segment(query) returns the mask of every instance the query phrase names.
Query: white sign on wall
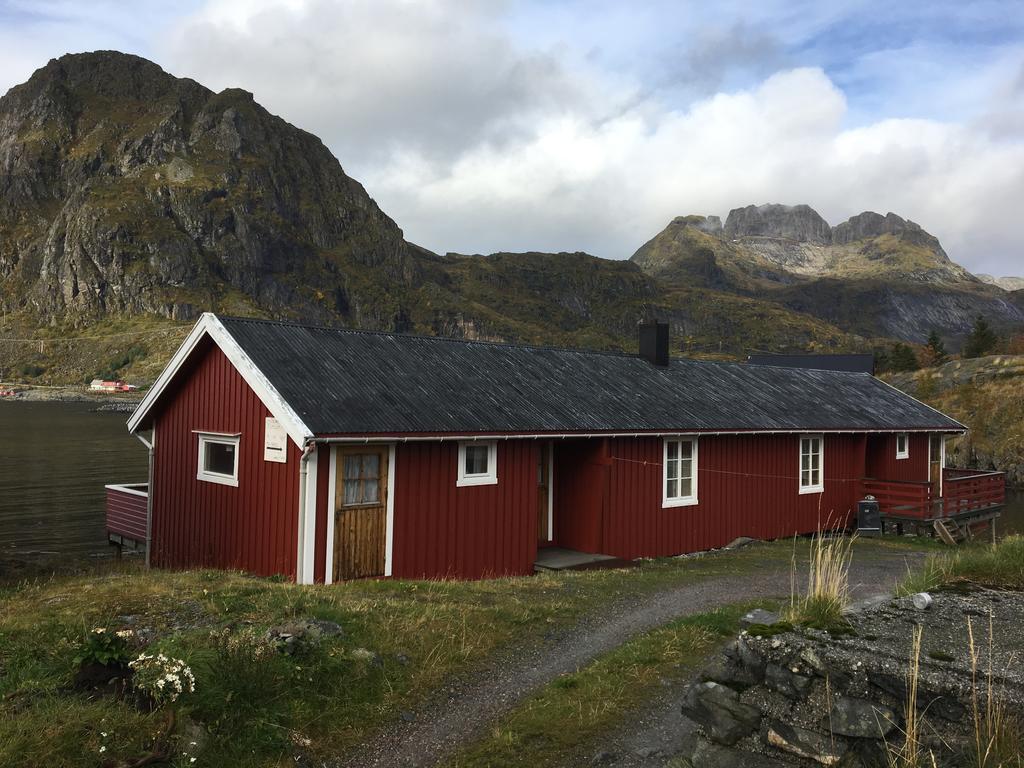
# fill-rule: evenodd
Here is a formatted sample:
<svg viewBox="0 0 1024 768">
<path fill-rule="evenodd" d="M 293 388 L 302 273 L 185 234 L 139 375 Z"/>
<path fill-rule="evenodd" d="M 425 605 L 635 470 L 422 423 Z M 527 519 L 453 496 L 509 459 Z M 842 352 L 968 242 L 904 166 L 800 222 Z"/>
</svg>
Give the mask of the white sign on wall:
<svg viewBox="0 0 1024 768">
<path fill-rule="evenodd" d="M 270 462 L 287 463 L 287 433 L 275 418 L 267 417 L 265 423 L 264 460 Z"/>
</svg>

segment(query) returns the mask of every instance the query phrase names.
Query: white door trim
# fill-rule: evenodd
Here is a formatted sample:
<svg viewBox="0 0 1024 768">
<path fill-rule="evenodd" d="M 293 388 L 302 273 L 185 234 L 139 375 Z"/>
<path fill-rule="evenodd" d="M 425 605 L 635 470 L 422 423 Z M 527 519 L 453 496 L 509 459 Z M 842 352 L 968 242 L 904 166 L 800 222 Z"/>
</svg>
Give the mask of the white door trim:
<svg viewBox="0 0 1024 768">
<path fill-rule="evenodd" d="M 334 542 L 335 538 L 335 525 L 337 512 L 336 501 L 337 447 L 331 446 L 330 451 L 327 508 L 328 512 L 326 528 L 327 532 L 325 566 L 325 585 L 333 584 Z"/>
<path fill-rule="evenodd" d="M 314 449 L 310 453 L 307 459 L 304 505 L 300 522 L 300 584 L 314 584 L 315 548 L 316 524 L 318 455 L 319 451 Z"/>
<path fill-rule="evenodd" d="M 388 446 L 388 471 L 386 517 L 386 533 L 384 577 L 391 577 L 393 569 L 393 546 L 394 524 L 394 498 L 396 459 L 396 444 L 391 442 Z"/>
<path fill-rule="evenodd" d="M 337 483 L 337 469 L 338 457 L 337 446 L 331 446 L 328 486 L 328 505 L 326 563 L 325 584 L 333 584 L 335 524 L 337 510 L 335 503 Z M 392 576 L 393 558 L 394 509 L 394 499 L 396 455 L 396 444 L 390 443 L 386 445 L 388 452 L 388 469 L 386 511 L 385 554 L 384 577 Z"/>
</svg>

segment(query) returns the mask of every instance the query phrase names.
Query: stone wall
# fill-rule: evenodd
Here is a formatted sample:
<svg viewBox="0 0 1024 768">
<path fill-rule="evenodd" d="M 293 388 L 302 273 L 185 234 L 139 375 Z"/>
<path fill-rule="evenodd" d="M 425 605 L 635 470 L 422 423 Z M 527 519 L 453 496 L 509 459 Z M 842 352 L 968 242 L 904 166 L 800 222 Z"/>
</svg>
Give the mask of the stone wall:
<svg viewBox="0 0 1024 768">
<path fill-rule="evenodd" d="M 1024 595 L 980 589 L 964 594 L 948 592 L 934 595 L 930 609 L 918 610 L 909 598 L 891 599 L 860 607 L 851 617 L 850 633 L 837 634 L 782 624 L 752 624 L 709 666 L 687 692 L 682 714 L 699 725 L 697 738 L 676 763 L 701 768 L 757 768 L 776 765 L 887 766 L 887 751 L 898 751 L 904 742 L 908 662 L 916 626 L 922 630 L 917 708 L 923 720 L 921 740 L 940 766 L 968 765 L 974 737 L 972 697 L 977 689 L 983 708 L 988 689 L 989 637 L 994 637 L 991 650 L 993 690 L 1011 712 L 1024 715 L 1024 677 L 1014 651 L 1019 651 Z M 978 686 L 973 684 L 967 620 L 971 621 L 980 666 Z"/>
</svg>

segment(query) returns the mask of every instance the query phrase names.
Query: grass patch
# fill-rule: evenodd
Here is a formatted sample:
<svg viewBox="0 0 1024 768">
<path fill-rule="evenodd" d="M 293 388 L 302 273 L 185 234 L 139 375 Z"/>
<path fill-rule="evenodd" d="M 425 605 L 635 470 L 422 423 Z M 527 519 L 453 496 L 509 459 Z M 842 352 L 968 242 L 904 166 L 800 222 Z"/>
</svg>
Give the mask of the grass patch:
<svg viewBox="0 0 1024 768">
<path fill-rule="evenodd" d="M 633 638 L 575 673 L 558 678 L 511 712 L 496 725 L 489 736 L 462 751 L 446 765 L 450 768 L 509 768 L 526 765 L 539 767 L 574 764 L 585 757 L 585 750 L 620 722 L 624 715 L 639 706 L 664 679 L 677 680 L 691 676 L 695 668 L 727 638 L 737 632 L 740 618 L 751 609 L 764 603 L 735 604 L 715 611 L 683 618 Z"/>
<path fill-rule="evenodd" d="M 967 582 L 993 588 L 1024 589 L 1024 536 L 1014 535 L 993 544 L 976 543 L 963 545 L 955 550 L 929 556 L 921 568 L 908 574 L 898 589 L 898 594 L 905 595 L 945 588 L 954 588 Z"/>
<path fill-rule="evenodd" d="M 455 672 L 473 672 L 511 645 L 541 644 L 550 632 L 570 628 L 583 615 L 674 586 L 786 568 L 795 551 L 804 558 L 808 541 L 753 545 L 739 551 L 696 557 L 645 561 L 637 568 L 614 571 L 597 570 L 469 582 L 361 581 L 316 588 L 221 571 L 145 572 L 134 562 L 95 564 L 85 570 L 0 584 L 0 765 L 95 766 L 103 759 L 115 764 L 136 759 L 150 750 L 163 720 L 108 697 L 89 697 L 68 691 L 83 638 L 95 627 L 130 628 L 146 639 L 145 650 L 185 660 L 196 675 L 196 691 L 176 701 L 178 735 L 197 728 L 203 735 L 198 764 L 273 766 L 294 762 L 297 752 L 314 761 L 339 759 L 437 690 Z M 703 615 L 699 625 L 683 622 L 606 663 L 603 699 L 590 696 L 599 684 L 577 674 L 558 681 L 556 688 L 578 697 L 577 720 L 609 723 L 632 700 L 623 679 L 638 687 L 654 682 L 676 663 L 685 666 L 705 645 L 734 630 L 732 613 Z M 334 621 L 344 628 L 344 636 L 324 638 L 318 647 L 294 656 L 264 653 L 259 641 L 269 627 L 300 618 Z M 857 556 L 872 557 L 883 549 L 875 542 L 856 542 Z"/>
<path fill-rule="evenodd" d="M 196 691 L 176 702 L 179 734 L 192 722 L 205 733 L 201 760 L 207 764 L 266 766 L 292 762 L 297 749 L 312 759 L 338 758 L 419 702 L 455 671 L 471 670 L 511 644 L 539 643 L 551 630 L 570 627 L 583 613 L 671 586 L 785 566 L 790 549 L 784 541 L 718 555 L 644 562 L 639 568 L 616 571 L 586 571 L 472 582 L 361 581 L 316 588 L 220 571 L 144 572 L 134 563 L 95 565 L 89 571 L 0 586 L 0 765 L 93 766 L 102 759 L 125 763 L 147 753 L 161 721 L 113 698 L 75 694 L 68 690 L 81 642 L 94 627 L 130 628 L 147 639 L 146 650 L 186 660 L 196 675 Z M 293 656 L 262 653 L 258 641 L 269 627 L 298 617 L 339 622 L 345 635 L 325 638 L 314 650 Z M 118 734 L 100 742 L 101 732 Z"/>
</svg>

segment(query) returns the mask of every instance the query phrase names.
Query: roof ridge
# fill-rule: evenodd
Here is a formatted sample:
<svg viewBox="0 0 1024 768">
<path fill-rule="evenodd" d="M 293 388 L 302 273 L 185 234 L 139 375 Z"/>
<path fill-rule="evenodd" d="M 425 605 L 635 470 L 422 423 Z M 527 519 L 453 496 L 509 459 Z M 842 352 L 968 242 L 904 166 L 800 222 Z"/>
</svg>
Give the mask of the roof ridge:
<svg viewBox="0 0 1024 768">
<path fill-rule="evenodd" d="M 304 323 L 296 321 L 216 315 L 219 320 L 235 322 L 250 322 L 273 325 L 279 325 L 338 333 L 357 334 L 375 336 L 396 336 L 404 338 L 437 342 L 450 342 L 471 345 L 481 345 L 522 349 L 530 349 L 600 355 L 630 358 L 638 358 L 639 354 L 622 351 L 591 349 L 550 345 L 472 339 L 396 331 L 375 330 L 358 328 L 331 326 Z"/>
<path fill-rule="evenodd" d="M 591 349 L 585 348 L 515 342 L 472 339 L 396 331 L 376 330 L 305 323 L 297 321 L 223 315 L 215 315 L 220 321 L 247 322 L 286 326 L 337 333 L 358 334 L 372 336 L 390 336 L 435 342 L 446 342 L 518 349 L 566 352 L 577 354 L 594 355 L 639 359 L 639 354 L 622 351 Z M 825 369 L 803 369 L 792 366 L 774 365 L 761 365 L 753 366 L 743 361 L 711 360 L 683 356 L 670 358 L 670 363 L 675 362 L 708 366 L 739 367 L 744 370 L 756 367 L 792 371 L 808 371 L 832 375 L 837 374 L 863 376 L 872 374 L 853 371 L 837 371 Z"/>
</svg>

